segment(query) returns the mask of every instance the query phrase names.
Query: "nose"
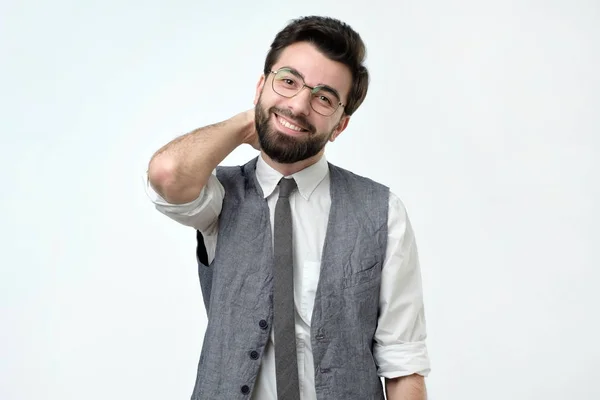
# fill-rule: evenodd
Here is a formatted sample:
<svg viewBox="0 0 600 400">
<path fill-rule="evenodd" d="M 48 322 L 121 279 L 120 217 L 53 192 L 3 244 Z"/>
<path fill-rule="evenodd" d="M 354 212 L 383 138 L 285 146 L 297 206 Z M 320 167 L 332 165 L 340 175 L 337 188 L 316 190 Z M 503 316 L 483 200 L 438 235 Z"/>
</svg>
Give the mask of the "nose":
<svg viewBox="0 0 600 400">
<path fill-rule="evenodd" d="M 288 99 L 288 108 L 292 110 L 296 114 L 309 115 L 312 110 L 310 103 L 312 95 L 310 88 L 305 86 L 293 97 Z"/>
</svg>

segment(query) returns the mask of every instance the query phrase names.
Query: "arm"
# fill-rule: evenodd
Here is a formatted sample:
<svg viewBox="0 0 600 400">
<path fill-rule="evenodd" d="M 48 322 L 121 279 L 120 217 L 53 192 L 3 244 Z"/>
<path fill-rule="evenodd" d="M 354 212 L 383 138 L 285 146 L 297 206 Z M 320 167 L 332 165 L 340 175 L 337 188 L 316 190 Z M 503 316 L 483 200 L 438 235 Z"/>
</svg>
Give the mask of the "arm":
<svg viewBox="0 0 600 400">
<path fill-rule="evenodd" d="M 199 196 L 203 188 L 207 183 L 212 172 L 234 149 L 243 143 L 249 143 L 256 147 L 258 141 L 255 130 L 254 109 L 252 109 L 238 114 L 227 120 L 195 130 L 171 141 L 156 152 L 151 159 L 148 168 L 148 177 L 150 185 L 161 197 L 171 204 L 182 204 L 190 202 Z"/>
<path fill-rule="evenodd" d="M 416 374 L 385 380 L 386 396 L 388 400 L 426 400 L 427 396 L 425 382 L 423 376 Z"/>
<path fill-rule="evenodd" d="M 426 396 L 424 379 L 430 371 L 430 363 L 427 351 L 426 340 L 427 336 L 419 259 L 415 236 L 406 210 L 400 199 L 390 192 L 388 227 L 388 240 L 385 259 L 382 271 L 380 298 L 380 314 L 375 335 L 374 356 L 378 366 L 378 374 L 385 379 L 386 392 L 389 400 L 424 400 Z"/>
</svg>

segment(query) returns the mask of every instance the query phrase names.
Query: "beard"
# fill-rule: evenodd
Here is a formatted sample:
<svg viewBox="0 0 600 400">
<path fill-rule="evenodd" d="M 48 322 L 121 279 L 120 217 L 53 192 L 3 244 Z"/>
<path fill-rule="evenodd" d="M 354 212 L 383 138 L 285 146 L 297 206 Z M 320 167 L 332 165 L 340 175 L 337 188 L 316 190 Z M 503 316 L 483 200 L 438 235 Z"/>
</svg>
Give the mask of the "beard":
<svg viewBox="0 0 600 400">
<path fill-rule="evenodd" d="M 314 156 L 320 152 L 326 145 L 336 127 L 334 127 L 330 133 L 317 133 L 315 128 L 302 116 L 294 115 L 291 111 L 274 107 L 265 110 L 259 100 L 255 108 L 255 121 L 256 129 L 262 151 L 274 161 L 283 164 L 289 164 L 304 160 Z M 309 131 L 300 137 L 294 137 L 280 132 L 273 128 L 269 121 L 271 114 L 275 114 L 287 117 L 297 122 Z"/>
</svg>

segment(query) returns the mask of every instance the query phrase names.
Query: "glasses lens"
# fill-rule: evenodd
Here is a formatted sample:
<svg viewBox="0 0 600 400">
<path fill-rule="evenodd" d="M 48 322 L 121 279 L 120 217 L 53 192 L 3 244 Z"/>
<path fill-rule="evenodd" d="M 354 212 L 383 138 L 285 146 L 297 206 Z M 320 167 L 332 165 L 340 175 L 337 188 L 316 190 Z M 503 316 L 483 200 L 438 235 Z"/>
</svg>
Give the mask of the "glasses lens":
<svg viewBox="0 0 600 400">
<path fill-rule="evenodd" d="M 337 109 L 340 101 L 338 97 L 332 92 L 326 88 L 321 87 L 317 87 L 312 91 L 311 104 L 312 108 L 317 112 L 323 115 L 328 116 L 334 113 Z"/>
<path fill-rule="evenodd" d="M 293 74 L 289 70 L 284 69 L 277 71 L 273 80 L 273 88 L 275 92 L 283 96 L 287 97 L 291 97 L 297 94 L 303 87 L 304 82 L 300 78 Z"/>
</svg>

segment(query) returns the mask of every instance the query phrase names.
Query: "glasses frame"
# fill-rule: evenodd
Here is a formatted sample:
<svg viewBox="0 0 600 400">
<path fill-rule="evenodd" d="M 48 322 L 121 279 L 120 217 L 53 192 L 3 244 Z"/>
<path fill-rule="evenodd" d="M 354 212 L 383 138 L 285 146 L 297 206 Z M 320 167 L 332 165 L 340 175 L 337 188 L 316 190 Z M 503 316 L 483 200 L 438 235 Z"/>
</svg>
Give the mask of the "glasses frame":
<svg viewBox="0 0 600 400">
<path fill-rule="evenodd" d="M 274 74 L 271 85 L 273 91 L 280 96 L 287 98 L 292 98 L 299 94 L 304 88 L 308 88 L 312 94 L 318 89 L 324 88 L 330 91 L 334 90 L 325 85 L 318 85 L 313 87 L 306 84 L 303 78 L 294 69 L 287 67 L 281 67 L 277 71 L 269 70 L 270 73 Z M 281 94 L 276 90 L 274 85 L 275 77 L 280 71 L 288 71 L 297 77 L 302 82 L 302 86 L 294 95 L 290 96 L 286 96 Z M 320 115 L 327 117 L 332 116 L 338 110 L 340 106 L 345 107 L 346 105 L 339 101 L 334 109 L 331 114 L 324 114 L 316 110 L 315 109 L 312 104 L 312 101 L 309 101 L 310 106 L 314 111 Z"/>
</svg>

